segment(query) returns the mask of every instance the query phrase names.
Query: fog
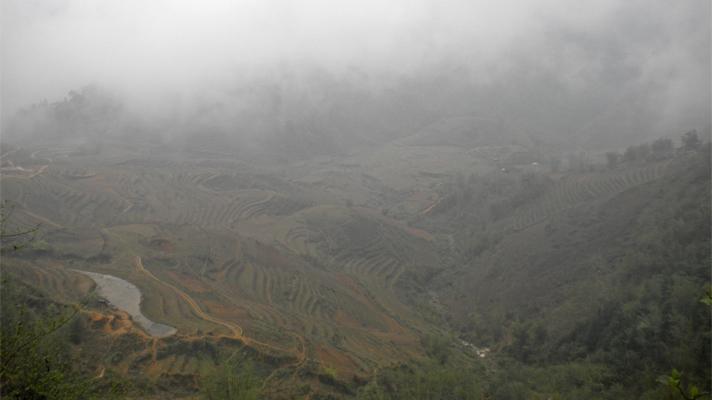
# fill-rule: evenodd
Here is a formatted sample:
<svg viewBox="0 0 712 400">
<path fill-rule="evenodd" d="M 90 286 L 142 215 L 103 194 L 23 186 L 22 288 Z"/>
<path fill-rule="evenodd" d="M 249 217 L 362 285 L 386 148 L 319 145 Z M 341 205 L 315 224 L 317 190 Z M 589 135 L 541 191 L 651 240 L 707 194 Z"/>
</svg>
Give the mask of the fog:
<svg viewBox="0 0 712 400">
<path fill-rule="evenodd" d="M 408 399 L 618 399 L 709 398 L 712 321 L 711 248 L 711 0 L 0 0 L 0 398 Z"/>
<path fill-rule="evenodd" d="M 316 0 L 227 1 L 51 0 L 42 1 L 6 0 L 2 3 L 2 117 L 5 132 L 9 121 L 20 108 L 43 101 L 60 101 L 71 91 L 93 84 L 117 98 L 131 113 L 169 137 L 186 124 L 199 122 L 192 130 L 218 129 L 239 138 L 259 137 L 276 128 L 264 122 L 281 114 L 282 122 L 306 113 L 331 135 L 347 136 L 370 129 L 367 142 L 382 134 L 402 136 L 404 132 L 448 116 L 469 115 L 505 121 L 511 132 L 584 146 L 613 147 L 648 138 L 677 134 L 693 128 L 705 129 L 710 119 L 710 2 L 701 0 L 687 0 L 678 2 L 605 0 L 574 3 L 560 0 L 486 2 L 457 0 L 336 1 Z M 355 110 L 350 106 L 386 109 L 400 103 L 412 102 L 415 95 L 420 103 L 405 105 L 402 113 Z M 262 102 L 259 91 L 280 91 L 279 110 Z M 334 122 L 334 114 L 348 114 L 349 121 Z M 235 131 L 238 124 L 249 127 Z"/>
</svg>

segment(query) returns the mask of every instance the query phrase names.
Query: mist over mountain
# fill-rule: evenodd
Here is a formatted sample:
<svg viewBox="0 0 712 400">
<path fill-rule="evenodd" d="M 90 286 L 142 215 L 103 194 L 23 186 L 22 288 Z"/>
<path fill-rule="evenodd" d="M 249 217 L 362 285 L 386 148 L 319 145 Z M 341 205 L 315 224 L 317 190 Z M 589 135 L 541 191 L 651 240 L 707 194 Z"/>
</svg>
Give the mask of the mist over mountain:
<svg viewBox="0 0 712 400">
<path fill-rule="evenodd" d="M 355 399 L 359 400 L 606 399 L 710 399 L 712 302 L 710 215 L 711 6 L 708 0 L 602 0 L 578 2 L 559 0 L 295 0 L 3 0 L 0 7 L 0 397 L 10 399 Z"/>
<path fill-rule="evenodd" d="M 689 1 L 674 4 L 608 1 L 574 7 L 566 2 L 509 2 L 495 8 L 483 2 L 421 2 L 358 3 L 306 2 L 302 4 L 218 1 L 199 6 L 189 2 L 106 2 L 59 1 L 45 2 L 8 1 L 3 4 L 3 125 L 7 135 L 13 135 L 11 121 L 15 111 L 46 99 L 50 104 L 72 98 L 66 94 L 93 84 L 123 107 L 122 119 L 136 120 L 161 137 L 172 138 L 190 135 L 225 138 L 227 142 L 249 147 L 273 141 L 309 137 L 321 143 L 317 152 L 343 150 L 354 144 L 389 140 L 410 134 L 438 120 L 466 115 L 506 123 L 502 136 L 560 142 L 572 147 L 607 149 L 694 129 L 704 130 L 709 121 L 710 54 L 709 3 Z M 102 127 L 85 127 L 97 136 Z M 87 96 L 87 102 L 104 100 Z"/>
</svg>

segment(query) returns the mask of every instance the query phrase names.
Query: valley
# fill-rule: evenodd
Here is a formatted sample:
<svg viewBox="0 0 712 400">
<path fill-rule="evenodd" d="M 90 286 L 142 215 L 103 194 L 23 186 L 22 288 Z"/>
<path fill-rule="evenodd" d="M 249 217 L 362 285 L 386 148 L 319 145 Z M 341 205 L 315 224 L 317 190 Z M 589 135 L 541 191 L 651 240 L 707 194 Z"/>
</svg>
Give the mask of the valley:
<svg viewBox="0 0 712 400">
<path fill-rule="evenodd" d="M 0 13 L 0 399 L 17 400 L 712 400 L 712 245 L 711 2 L 702 0 L 511 1 L 311 0 L 1 0 Z"/>
<path fill-rule="evenodd" d="M 491 365 L 490 357 L 509 354 L 512 317 L 502 320 L 498 310 L 480 311 L 485 304 L 508 304 L 499 297 L 507 295 L 519 313 L 527 313 L 534 297 L 553 291 L 544 287 L 567 277 L 551 269 L 540 277 L 520 273 L 516 266 L 536 258 L 537 251 L 517 249 L 538 240 L 555 255 L 560 246 L 554 233 L 571 219 L 584 228 L 589 210 L 651 184 L 676 176 L 694 161 L 692 153 L 610 169 L 598 164 L 583 172 L 557 172 L 537 162 L 506 163 L 507 152 L 519 153 L 523 147 L 496 146 L 496 158 L 481 147 L 391 144 L 339 158 L 317 158 L 286 165 L 243 163 L 228 156 L 167 150 L 147 144 L 131 148 L 116 143 L 102 146 L 102 156 L 83 155 L 63 148 L 17 148 L 3 157 L 33 174 L 2 176 L 3 198 L 13 206 L 10 222 L 13 226 L 39 226 L 37 238 L 5 267 L 27 284 L 43 289 L 57 301 L 65 302 L 95 292 L 133 317 L 123 323 L 138 324 L 123 335 L 149 335 L 150 363 L 133 364 L 158 384 L 219 367 L 235 343 L 265 363 L 264 388 L 276 398 L 289 398 L 296 381 L 308 392 L 336 394 L 374 378 L 380 369 L 431 357 L 422 345 L 426 337 L 457 335 L 448 346 L 460 347 L 461 362 Z M 209 362 L 196 354 L 176 354 L 175 346 L 207 340 L 221 355 Z M 491 267 L 503 262 L 512 269 L 507 282 L 528 282 L 523 288 L 497 286 L 499 272 Z M 104 285 L 124 281 L 127 299 L 115 300 Z M 477 200 L 479 181 L 494 188 L 495 198 Z M 450 320 L 478 320 L 474 331 Z M 569 234 L 564 248 L 575 249 L 576 229 Z M 101 283 L 90 290 L 78 272 Z M 103 363 L 95 368 L 121 371 L 121 364 Z M 84 312 L 108 314 L 104 306 L 91 306 Z M 37 167 L 39 153 L 48 164 Z M 553 239 L 539 239 L 543 231 Z M 501 214 L 497 207 L 512 209 Z"/>
<path fill-rule="evenodd" d="M 27 283 L 44 286 L 46 268 L 61 271 L 68 292 L 73 284 L 66 276 L 79 269 L 123 278 L 142 291 L 141 311 L 153 322 L 176 327 L 178 340 L 231 338 L 264 353 L 296 359 L 291 371 L 306 370 L 317 376 L 324 367 L 334 369 L 342 381 L 368 379 L 379 366 L 423 356 L 419 337 L 439 328 L 413 308 L 399 291 L 416 280 L 410 275 L 441 268 L 434 236 L 394 214 L 407 212 L 417 216 L 437 194 L 432 184 L 455 169 L 468 167 L 481 161 L 440 165 L 441 172 L 430 176 L 404 171 L 384 178 L 402 181 L 397 189 L 387 189 L 382 179 L 366 173 L 375 166 L 355 167 L 371 155 L 356 154 L 335 177 L 332 160 L 318 160 L 279 168 L 247 166 L 233 160 L 205 159 L 189 153 L 157 156 L 147 147 L 136 153 L 117 144 L 106 164 L 107 154 L 97 157 L 76 155 L 64 149 L 23 149 L 13 154 L 30 154 L 26 162 L 51 161 L 44 172 L 33 176 L 3 176 L 3 198 L 14 205 L 11 224 L 40 227 L 38 243 L 46 244 L 46 251 L 34 252 L 35 274 Z M 398 159 L 405 160 L 417 149 L 404 148 Z M 67 270 L 52 260 L 68 260 Z M 162 338 L 157 338 L 160 359 Z M 140 153 L 151 152 L 150 159 Z"/>
</svg>

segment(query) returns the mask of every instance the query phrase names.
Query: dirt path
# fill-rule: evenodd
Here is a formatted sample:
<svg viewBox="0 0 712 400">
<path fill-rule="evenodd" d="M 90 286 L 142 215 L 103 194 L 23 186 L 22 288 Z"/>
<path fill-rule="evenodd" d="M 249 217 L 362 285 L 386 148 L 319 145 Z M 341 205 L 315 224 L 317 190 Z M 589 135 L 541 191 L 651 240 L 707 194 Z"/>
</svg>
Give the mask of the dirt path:
<svg viewBox="0 0 712 400">
<path fill-rule="evenodd" d="M 31 179 L 45 171 L 48 167 L 48 165 L 42 165 L 38 170 L 29 176 L 28 175 L 27 179 Z"/>
<path fill-rule="evenodd" d="M 0 155 L 0 159 L 1 159 L 20 150 L 20 148 L 15 148 L 17 149 L 10 150 L 5 153 Z"/>
<path fill-rule="evenodd" d="M 435 207 L 441 202 L 442 198 L 439 198 L 432 203 L 432 204 L 422 211 L 421 212 L 422 215 L 426 215 Z"/>
<path fill-rule="evenodd" d="M 307 355 L 306 344 L 304 338 L 296 334 L 292 333 L 299 343 L 299 347 L 297 360 L 293 363 L 277 368 L 263 381 L 262 390 L 264 391 L 267 387 L 268 383 L 276 376 L 278 372 L 286 368 L 294 367 L 295 369 L 291 377 L 294 378 L 298 371 L 305 365 L 307 360 L 308 360 Z"/>
<path fill-rule="evenodd" d="M 195 301 L 187 294 L 175 286 L 171 284 L 161 280 L 143 266 L 142 261 L 140 256 L 136 256 L 134 259 L 135 265 L 138 271 L 141 272 L 160 283 L 172 289 L 191 307 L 198 317 L 209 322 L 226 327 L 231 331 L 232 331 L 233 337 L 241 340 L 247 343 L 248 340 L 243 336 L 243 331 L 241 327 L 230 322 L 213 317 L 205 313 Z"/>
<path fill-rule="evenodd" d="M 242 341 L 245 345 L 265 348 L 282 353 L 296 353 L 297 362 L 292 365 L 301 366 L 307 359 L 305 339 L 302 336 L 292 333 L 299 344 L 297 349 L 293 350 L 281 348 L 262 342 L 244 335 L 243 330 L 239 325 L 212 316 L 204 312 L 196 301 L 192 297 L 175 286 L 158 278 L 151 272 L 144 267 L 140 256 L 135 256 L 134 260 L 134 264 L 137 270 L 159 283 L 168 287 L 175 291 L 192 309 L 198 317 L 206 321 L 228 328 L 232 333 L 229 337 Z"/>
<path fill-rule="evenodd" d="M 16 175 L 12 175 L 7 178 L 23 179 L 28 180 L 29 180 L 42 173 L 47 169 L 49 165 L 41 165 L 37 170 L 27 169 L 21 168 L 23 167 L 17 167 L 23 172 L 30 171 L 34 171 L 30 174 L 26 176 Z M 5 170 L 4 167 L 3 170 Z"/>
<path fill-rule="evenodd" d="M 61 229 L 64 227 L 63 226 L 50 220 L 46 218 L 31 212 L 23 208 L 22 212 L 23 212 L 31 217 L 36 219 L 49 225 L 55 228 Z"/>
</svg>

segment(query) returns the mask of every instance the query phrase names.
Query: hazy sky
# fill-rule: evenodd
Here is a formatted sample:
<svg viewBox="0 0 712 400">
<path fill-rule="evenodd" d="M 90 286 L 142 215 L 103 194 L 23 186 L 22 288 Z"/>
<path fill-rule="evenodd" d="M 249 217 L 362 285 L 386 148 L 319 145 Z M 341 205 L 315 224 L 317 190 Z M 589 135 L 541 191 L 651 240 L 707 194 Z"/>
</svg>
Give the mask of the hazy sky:
<svg viewBox="0 0 712 400">
<path fill-rule="evenodd" d="M 139 97 L 165 90 L 183 91 L 226 82 L 263 69 L 314 66 L 335 70 L 352 67 L 393 74 L 435 70 L 444 62 L 470 67 L 474 80 L 505 79 L 519 63 L 553 70 L 562 81 L 585 88 L 603 77 L 665 86 L 673 107 L 687 107 L 686 102 L 709 103 L 709 0 L 597 0 L 581 1 L 559 0 L 354 0 L 256 0 L 250 1 L 192 0 L 2 0 L 2 77 L 3 115 L 22 106 L 45 98 L 51 101 L 59 99 L 70 90 L 95 82 Z"/>
</svg>

